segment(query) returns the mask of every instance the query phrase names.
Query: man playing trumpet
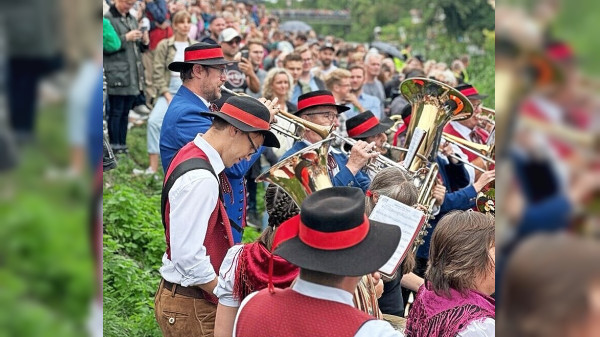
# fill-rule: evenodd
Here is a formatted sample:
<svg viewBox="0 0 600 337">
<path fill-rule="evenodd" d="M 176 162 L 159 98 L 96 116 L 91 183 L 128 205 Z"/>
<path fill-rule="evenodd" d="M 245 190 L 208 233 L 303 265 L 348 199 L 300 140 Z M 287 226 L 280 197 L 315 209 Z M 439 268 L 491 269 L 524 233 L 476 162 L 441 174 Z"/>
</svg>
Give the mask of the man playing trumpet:
<svg viewBox="0 0 600 337">
<path fill-rule="evenodd" d="M 338 149 L 332 147 L 328 156 L 328 171 L 334 186 L 350 186 L 359 187 L 365 192 L 368 188 L 370 180 L 366 173 L 362 172 L 362 168 L 369 163 L 370 160 L 378 156 L 379 152 L 373 151 L 375 147 L 375 142 L 368 143 L 363 141 L 358 141 L 352 148 L 348 156 Z M 340 127 L 338 116 L 342 112 L 347 111 L 349 108 L 345 106 L 336 104 L 335 100 L 331 92 L 322 90 L 311 92 L 300 96 L 298 100 L 298 110 L 295 115 L 318 125 Z M 281 158 L 282 160 L 312 144 L 322 140 L 322 137 L 314 131 L 307 129 L 302 140 L 295 143 Z"/>
</svg>

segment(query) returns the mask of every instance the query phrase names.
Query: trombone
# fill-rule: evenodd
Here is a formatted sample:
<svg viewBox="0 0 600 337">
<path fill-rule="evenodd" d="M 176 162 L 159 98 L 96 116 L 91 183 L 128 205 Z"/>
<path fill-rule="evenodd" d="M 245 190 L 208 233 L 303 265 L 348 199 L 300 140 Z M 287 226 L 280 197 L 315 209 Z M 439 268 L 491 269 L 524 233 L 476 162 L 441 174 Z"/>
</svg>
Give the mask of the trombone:
<svg viewBox="0 0 600 337">
<path fill-rule="evenodd" d="M 271 124 L 271 128 L 275 131 L 285 136 L 290 137 L 297 141 L 302 139 L 307 128 L 318 134 L 324 139 L 331 133 L 333 126 L 326 127 L 303 119 L 287 112 L 279 111 L 277 114 L 278 118 L 287 123 L 289 127 L 287 128 L 281 125 L 274 123 Z M 237 93 L 221 85 L 221 90 L 235 96 L 244 96 L 253 97 L 243 93 Z M 293 126 L 293 129 L 288 128 Z"/>
<path fill-rule="evenodd" d="M 492 148 L 490 145 L 480 144 L 465 140 L 461 138 L 444 132 L 442 138 L 447 141 L 478 156 L 491 164 L 495 164 L 495 160 L 487 156 L 487 154 L 492 152 Z"/>
</svg>

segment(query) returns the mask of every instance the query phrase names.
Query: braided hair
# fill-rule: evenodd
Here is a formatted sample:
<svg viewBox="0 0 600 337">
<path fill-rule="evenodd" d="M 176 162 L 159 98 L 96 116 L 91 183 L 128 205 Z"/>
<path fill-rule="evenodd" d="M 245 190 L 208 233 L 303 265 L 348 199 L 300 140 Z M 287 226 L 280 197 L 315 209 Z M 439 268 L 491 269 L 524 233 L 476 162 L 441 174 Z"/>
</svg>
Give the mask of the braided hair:
<svg viewBox="0 0 600 337">
<path fill-rule="evenodd" d="M 281 188 L 274 184 L 270 184 L 267 188 L 265 194 L 265 204 L 266 210 L 269 216 L 268 221 L 268 226 L 261 235 L 258 240 L 270 251 L 272 246 L 273 237 L 278 226 L 287 220 L 298 214 L 300 210 L 288 194 Z"/>
</svg>

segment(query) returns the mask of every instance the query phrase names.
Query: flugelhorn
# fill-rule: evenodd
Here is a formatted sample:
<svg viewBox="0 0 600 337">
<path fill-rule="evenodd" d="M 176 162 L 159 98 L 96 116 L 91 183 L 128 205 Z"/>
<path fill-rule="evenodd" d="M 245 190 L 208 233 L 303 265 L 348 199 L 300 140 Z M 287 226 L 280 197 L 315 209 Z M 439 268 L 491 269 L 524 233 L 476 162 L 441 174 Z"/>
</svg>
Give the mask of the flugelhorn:
<svg viewBox="0 0 600 337">
<path fill-rule="evenodd" d="M 285 121 L 289 124 L 295 127 L 295 129 L 291 130 L 275 123 L 271 124 L 271 128 L 275 131 L 292 138 L 296 140 L 301 140 L 306 130 L 309 129 L 317 134 L 325 140 L 331 132 L 334 126 L 324 126 L 311 122 L 284 111 L 279 111 L 277 114 L 279 118 Z M 237 93 L 221 85 L 221 90 L 235 96 L 244 96 L 253 97 L 243 93 Z"/>
</svg>

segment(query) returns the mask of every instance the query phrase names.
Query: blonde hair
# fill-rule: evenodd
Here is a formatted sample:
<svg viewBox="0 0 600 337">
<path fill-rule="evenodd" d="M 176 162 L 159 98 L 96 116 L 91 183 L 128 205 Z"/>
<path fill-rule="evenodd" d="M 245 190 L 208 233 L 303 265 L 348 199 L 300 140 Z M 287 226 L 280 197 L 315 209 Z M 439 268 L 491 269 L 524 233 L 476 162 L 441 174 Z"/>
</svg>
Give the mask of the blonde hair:
<svg viewBox="0 0 600 337">
<path fill-rule="evenodd" d="M 274 98 L 273 90 L 272 86 L 276 75 L 280 74 L 284 74 L 287 76 L 289 84 L 289 88 L 288 92 L 285 97 L 286 101 L 290 98 L 293 88 L 293 78 L 291 74 L 284 68 L 275 67 L 269 70 L 264 80 L 262 90 L 262 94 L 265 98 L 270 99 Z"/>
<path fill-rule="evenodd" d="M 183 11 L 179 11 L 173 15 L 172 22 L 173 26 L 176 24 L 183 22 L 187 19 L 187 20 L 191 22 L 191 15 L 188 11 L 182 10 Z"/>
<path fill-rule="evenodd" d="M 342 79 L 350 78 L 351 74 L 348 70 L 339 68 L 330 72 L 325 78 L 325 84 L 327 88 L 330 92 L 335 84 L 339 84 Z"/>
</svg>

